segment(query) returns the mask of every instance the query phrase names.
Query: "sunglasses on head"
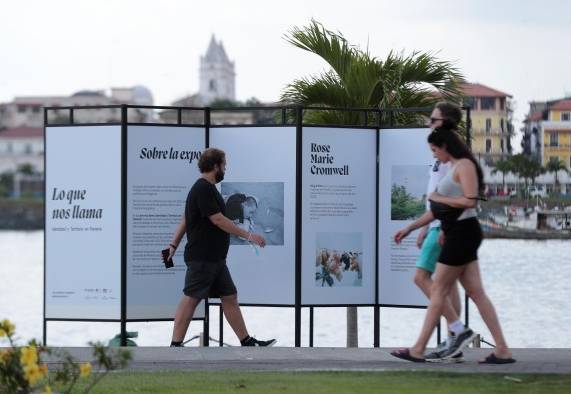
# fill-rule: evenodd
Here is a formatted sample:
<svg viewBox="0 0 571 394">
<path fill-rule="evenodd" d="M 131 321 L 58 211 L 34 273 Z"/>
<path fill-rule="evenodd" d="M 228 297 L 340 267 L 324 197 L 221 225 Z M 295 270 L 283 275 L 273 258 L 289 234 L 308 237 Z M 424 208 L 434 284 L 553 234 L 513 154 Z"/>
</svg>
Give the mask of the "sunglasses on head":
<svg viewBox="0 0 571 394">
<path fill-rule="evenodd" d="M 430 119 L 430 123 L 432 124 L 439 120 L 443 121 L 446 119 L 442 118 L 437 118 L 431 117 Z"/>
</svg>

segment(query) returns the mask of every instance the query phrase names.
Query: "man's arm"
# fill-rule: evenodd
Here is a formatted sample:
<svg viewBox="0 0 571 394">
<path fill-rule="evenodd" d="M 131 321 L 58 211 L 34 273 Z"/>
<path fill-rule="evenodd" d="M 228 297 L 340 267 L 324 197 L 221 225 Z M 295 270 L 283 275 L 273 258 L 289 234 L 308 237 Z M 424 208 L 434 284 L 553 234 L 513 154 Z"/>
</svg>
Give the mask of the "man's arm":
<svg viewBox="0 0 571 394">
<path fill-rule="evenodd" d="M 266 243 L 264 238 L 261 236 L 244 230 L 237 226 L 229 219 L 219 212 L 208 217 L 212 223 L 218 227 L 222 230 L 232 235 L 238 236 L 253 242 L 261 247 L 264 247 Z"/>
<path fill-rule="evenodd" d="M 169 248 L 169 254 L 168 259 L 172 258 L 176 252 L 176 248 L 179 246 L 180 242 L 186 231 L 186 220 L 185 215 L 183 215 L 180 222 L 175 231 L 172 238 L 168 248 Z"/>
</svg>

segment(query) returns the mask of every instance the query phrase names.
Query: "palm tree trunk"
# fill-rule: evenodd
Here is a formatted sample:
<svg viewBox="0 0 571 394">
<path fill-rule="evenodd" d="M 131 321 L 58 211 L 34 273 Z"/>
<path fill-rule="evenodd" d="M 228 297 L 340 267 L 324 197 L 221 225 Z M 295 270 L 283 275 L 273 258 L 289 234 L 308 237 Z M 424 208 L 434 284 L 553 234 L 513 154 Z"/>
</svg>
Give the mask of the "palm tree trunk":
<svg viewBox="0 0 571 394">
<path fill-rule="evenodd" d="M 347 307 L 347 347 L 358 347 L 358 318 L 357 307 Z"/>
</svg>

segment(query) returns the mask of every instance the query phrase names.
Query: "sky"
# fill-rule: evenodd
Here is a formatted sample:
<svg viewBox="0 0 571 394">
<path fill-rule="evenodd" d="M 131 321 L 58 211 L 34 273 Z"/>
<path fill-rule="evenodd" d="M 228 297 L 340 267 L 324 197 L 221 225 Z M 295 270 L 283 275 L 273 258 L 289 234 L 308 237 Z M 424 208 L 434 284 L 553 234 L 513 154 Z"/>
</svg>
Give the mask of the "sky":
<svg viewBox="0 0 571 394">
<path fill-rule="evenodd" d="M 205 53 L 212 34 L 223 43 L 228 55 L 236 64 L 236 91 L 238 101 L 254 97 L 264 101 L 277 101 L 284 87 L 295 79 L 324 71 L 328 67 L 319 57 L 293 47 L 284 40 L 284 35 L 295 26 L 306 26 L 313 17 L 331 30 L 340 32 L 353 44 L 369 50 L 372 55 L 382 59 L 392 50 L 410 53 L 415 50 L 435 53 L 440 59 L 453 61 L 470 82 L 478 82 L 513 95 L 516 129 L 520 128 L 530 102 L 558 98 L 571 93 L 571 0 L 524 1 L 506 0 L 410 0 L 404 1 L 372 0 L 290 0 L 286 2 L 247 0 L 192 1 L 188 0 L 34 0 L 6 1 L 2 5 L 3 18 L 0 27 L 0 102 L 10 101 L 16 96 L 49 95 L 68 95 L 83 89 L 95 90 L 138 85 L 147 86 L 153 93 L 156 105 L 168 105 L 178 98 L 198 91 L 199 57 Z"/>
</svg>

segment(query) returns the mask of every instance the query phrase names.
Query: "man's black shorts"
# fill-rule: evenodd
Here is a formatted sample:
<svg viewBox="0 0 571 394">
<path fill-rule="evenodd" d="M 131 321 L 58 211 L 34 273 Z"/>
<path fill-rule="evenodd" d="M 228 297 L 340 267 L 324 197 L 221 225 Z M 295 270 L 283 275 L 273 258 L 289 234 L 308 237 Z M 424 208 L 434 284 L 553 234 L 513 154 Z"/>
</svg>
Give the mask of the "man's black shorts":
<svg viewBox="0 0 571 394">
<path fill-rule="evenodd" d="M 187 268 L 183 293 L 187 296 L 198 299 L 211 298 L 217 298 L 236 294 L 237 290 L 232 279 L 225 260 L 215 262 L 209 261 L 194 261 L 186 262 Z"/>
</svg>

